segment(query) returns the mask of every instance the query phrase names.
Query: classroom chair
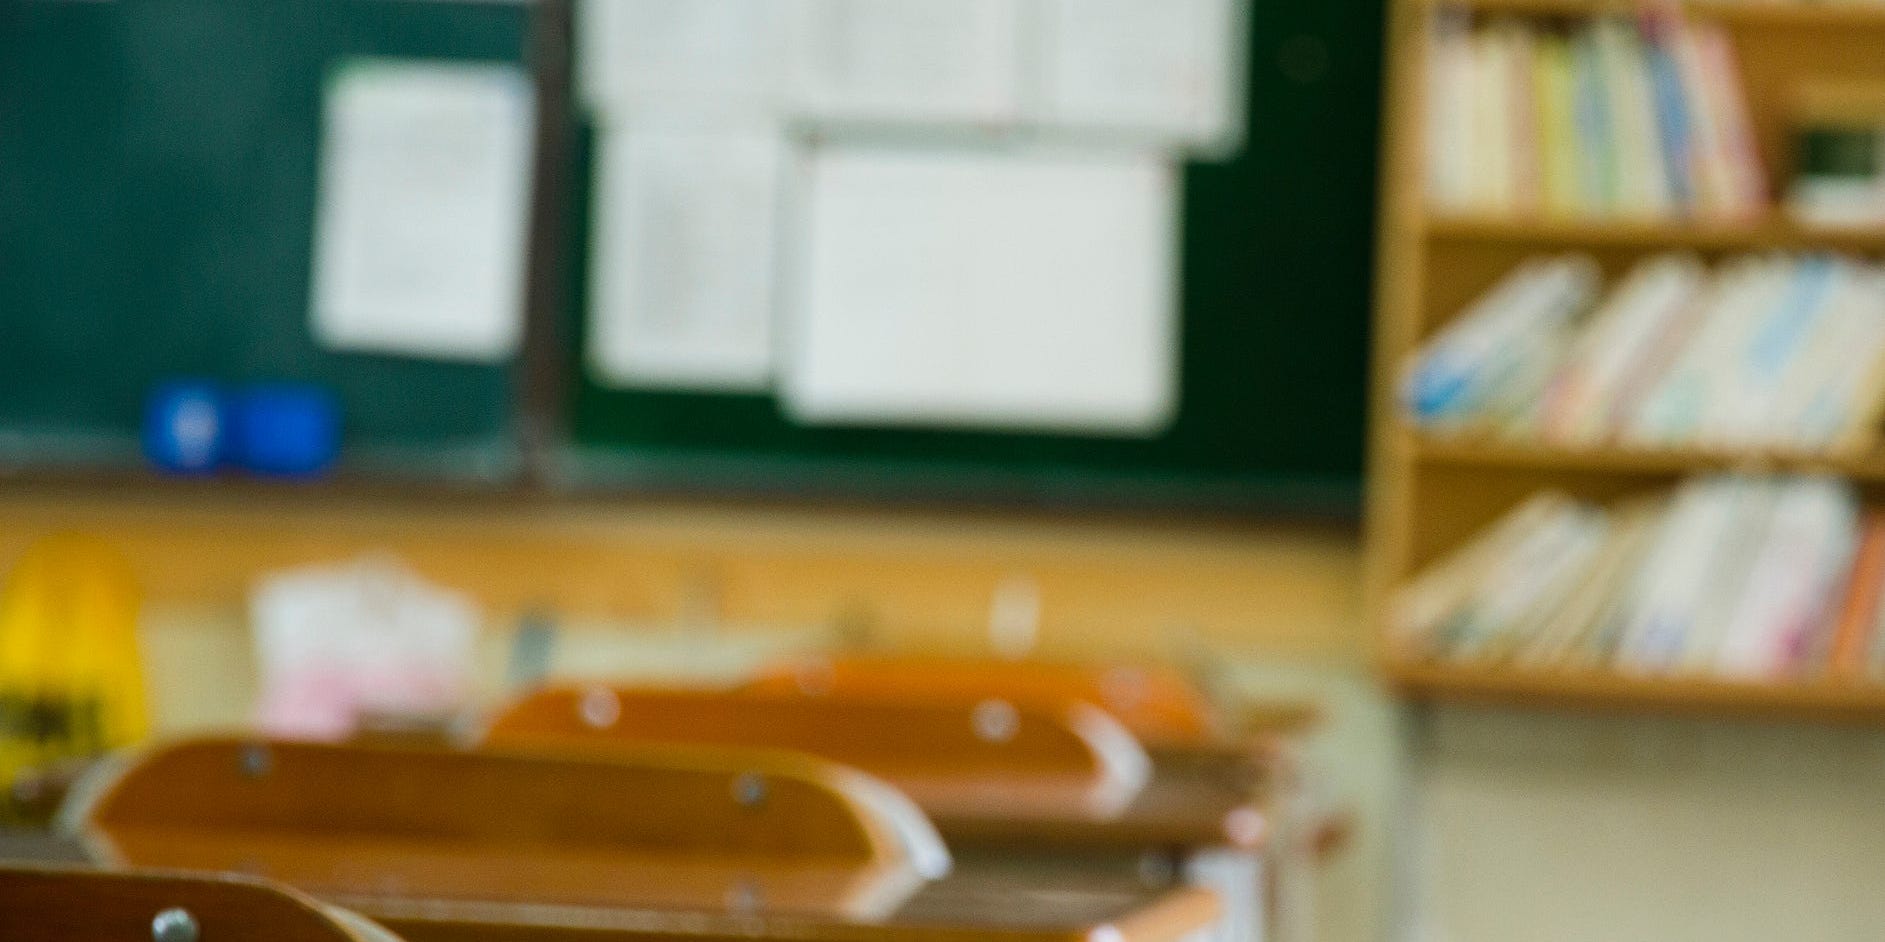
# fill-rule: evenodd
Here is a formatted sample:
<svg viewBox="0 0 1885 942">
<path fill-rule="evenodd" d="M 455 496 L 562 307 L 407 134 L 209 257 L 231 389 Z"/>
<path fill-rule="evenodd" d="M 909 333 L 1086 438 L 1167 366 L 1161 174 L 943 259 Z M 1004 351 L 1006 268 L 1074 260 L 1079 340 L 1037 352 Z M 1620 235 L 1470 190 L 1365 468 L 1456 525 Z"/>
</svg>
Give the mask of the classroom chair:
<svg viewBox="0 0 1885 942">
<path fill-rule="evenodd" d="M 1173 672 L 1154 670 L 1124 681 L 1118 671 L 973 662 L 809 659 L 765 671 L 731 691 L 563 686 L 538 690 L 499 712 L 485 741 L 511 747 L 580 746 L 598 753 L 648 742 L 703 742 L 796 748 L 857 765 L 905 789 L 929 814 L 954 851 L 977 860 L 1075 861 L 1096 872 L 1140 867 L 1185 874 L 1218 890 L 1229 905 L 1226 939 L 1258 938 L 1278 893 L 1259 856 L 1269 834 L 1266 787 L 1288 770 L 1278 736 L 1231 737 L 1204 698 Z M 1103 762 L 1079 759 L 1067 744 L 1085 744 L 1090 755 L 1127 755 L 1133 783 L 1115 782 L 1108 802 L 1054 800 L 1041 781 L 1093 775 Z M 1159 745 L 1143 748 L 1131 730 L 1086 698 L 1110 694 Z"/>
<path fill-rule="evenodd" d="M 1094 875 L 1066 870 L 979 873 L 955 868 L 920 812 L 876 779 L 819 760 L 779 752 L 652 748 L 606 760 L 425 749 L 268 743 L 231 739 L 188 742 L 146 753 L 99 786 L 74 814 L 96 858 L 117 865 L 159 865 L 261 872 L 363 913 L 418 942 L 576 942 L 708 942 L 736 937 L 762 942 L 921 942 L 1179 942 L 1212 926 L 1221 911 L 1214 894 L 1139 874 Z M 690 779 L 673 773 L 690 765 L 708 768 Z"/>
<path fill-rule="evenodd" d="M 765 665 L 739 686 L 748 691 L 795 692 L 809 696 L 882 697 L 900 701 L 957 702 L 998 698 L 1013 703 L 1048 705 L 1069 701 L 1084 702 L 1100 707 L 1149 747 L 1219 741 L 1229 732 L 1225 719 L 1183 674 L 1169 667 L 1126 664 L 1086 665 L 966 658 L 804 655 Z"/>
<path fill-rule="evenodd" d="M 1226 710 L 1173 667 L 1117 663 L 1083 664 L 1007 660 L 855 654 L 808 654 L 764 665 L 739 684 L 740 689 L 846 701 L 941 702 L 966 705 L 992 698 L 1033 703 L 1069 698 L 1100 705 L 1141 739 L 1153 767 L 1148 784 L 1132 807 L 1102 828 L 1057 822 L 1043 831 L 1041 821 L 958 819 L 941 812 L 932 814 L 947 839 L 960 850 L 992 842 L 1140 844 L 1181 844 L 1210 881 L 1235 901 L 1254 864 L 1243 850 L 1248 842 L 1212 829 L 1220 819 L 1263 835 L 1262 907 L 1273 929 L 1310 924 L 1313 873 L 1319 861 L 1344 841 L 1349 825 L 1347 816 L 1314 803 L 1294 746 L 1320 723 L 1323 712 L 1315 704 L 1289 699 L 1258 700 Z M 1253 798 L 1263 813 L 1262 819 L 1237 811 Z M 1269 933 L 1270 937 L 1298 938 L 1304 930 Z"/>
<path fill-rule="evenodd" d="M 654 907 L 716 909 L 743 897 L 762 901 L 768 910 L 851 918 L 879 916 L 901 904 L 920 884 L 948 872 L 950 858 L 924 816 L 895 791 L 854 771 L 795 754 L 650 748 L 600 761 L 481 752 L 326 745 L 215 738 L 182 742 L 142 754 L 96 788 L 79 816 L 80 833 L 92 858 L 109 865 L 240 872 L 274 878 L 328 899 L 368 910 L 381 898 L 613 908 Z"/>
<path fill-rule="evenodd" d="M 920 702 L 853 702 L 776 692 L 721 691 L 591 686 L 546 687 L 500 710 L 483 734 L 486 746 L 518 748 L 564 747 L 606 753 L 653 743 L 792 749 L 860 768 L 897 786 L 934 817 L 983 815 L 1000 808 L 1003 815 L 1075 816 L 1096 820 L 1116 816 L 1138 796 L 1150 772 L 1149 758 L 1133 736 L 1102 710 L 1082 702 L 1022 703 L 994 700 L 967 705 Z"/>
</svg>

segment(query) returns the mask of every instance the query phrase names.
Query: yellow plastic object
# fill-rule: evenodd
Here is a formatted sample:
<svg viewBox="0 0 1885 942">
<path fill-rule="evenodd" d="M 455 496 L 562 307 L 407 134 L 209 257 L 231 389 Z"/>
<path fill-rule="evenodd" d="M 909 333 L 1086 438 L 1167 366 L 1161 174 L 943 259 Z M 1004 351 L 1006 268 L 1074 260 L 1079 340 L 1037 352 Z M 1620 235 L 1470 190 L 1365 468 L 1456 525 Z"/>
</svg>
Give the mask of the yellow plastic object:
<svg viewBox="0 0 1885 942">
<path fill-rule="evenodd" d="M 21 774 L 61 760 L 91 756 L 140 741 L 148 732 L 147 704 L 136 635 L 139 594 L 128 561 L 105 542 L 83 536 L 64 535 L 45 538 L 27 549 L 0 591 L 0 785 L 11 786 Z"/>
</svg>

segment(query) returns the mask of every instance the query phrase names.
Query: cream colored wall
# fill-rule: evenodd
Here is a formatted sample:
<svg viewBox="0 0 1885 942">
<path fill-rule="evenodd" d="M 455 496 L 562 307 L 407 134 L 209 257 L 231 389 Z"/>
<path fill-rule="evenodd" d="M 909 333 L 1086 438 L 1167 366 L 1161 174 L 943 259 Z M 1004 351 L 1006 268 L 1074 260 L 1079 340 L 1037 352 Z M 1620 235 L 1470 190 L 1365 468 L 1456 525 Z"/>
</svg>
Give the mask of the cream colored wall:
<svg viewBox="0 0 1885 942">
<path fill-rule="evenodd" d="M 1408 854 L 1421 901 L 1418 938 L 1430 942 L 1653 940 L 1662 942 L 1774 942 L 1778 940 L 1874 940 L 1885 936 L 1885 799 L 1885 735 L 1874 730 L 1697 720 L 1546 715 L 1455 708 L 1431 711 L 1415 720 L 1413 809 L 1420 831 Z"/>
</svg>

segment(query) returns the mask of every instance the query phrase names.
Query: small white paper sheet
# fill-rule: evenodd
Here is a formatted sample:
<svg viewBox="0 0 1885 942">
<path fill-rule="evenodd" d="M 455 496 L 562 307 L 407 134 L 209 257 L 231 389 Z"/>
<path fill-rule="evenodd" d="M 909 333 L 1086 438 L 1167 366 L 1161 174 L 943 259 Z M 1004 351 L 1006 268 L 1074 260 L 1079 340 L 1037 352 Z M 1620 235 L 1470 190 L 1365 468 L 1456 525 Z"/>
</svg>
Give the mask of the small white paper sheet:
<svg viewBox="0 0 1885 942">
<path fill-rule="evenodd" d="M 1021 97 L 1021 0 L 801 0 L 794 56 L 800 112 L 816 120 L 896 123 L 1008 123 L 1019 117 Z"/>
<path fill-rule="evenodd" d="M 774 371 L 775 276 L 782 179 L 790 153 L 777 126 L 668 123 L 652 120 L 606 130 L 601 136 L 591 262 L 588 358 L 593 376 L 610 386 L 691 388 L 708 391 L 745 391 L 766 389 Z"/>
<path fill-rule="evenodd" d="M 534 98 L 527 74 L 515 65 L 364 59 L 343 64 L 330 79 L 326 97 L 313 268 L 313 330 L 320 343 L 335 349 L 490 362 L 513 356 L 521 337 L 534 127 Z"/>
<path fill-rule="evenodd" d="M 680 101 L 703 107 L 748 106 L 768 111 L 783 102 L 791 35 L 791 4 L 785 0 L 579 0 L 577 30 L 579 85 L 586 105 L 610 117 L 645 104 L 672 109 Z"/>
<path fill-rule="evenodd" d="M 258 722 L 264 732 L 293 739 L 336 740 L 349 736 L 368 716 L 446 717 L 467 706 L 475 681 L 475 645 L 480 619 L 473 602 L 460 594 L 428 585 L 391 558 L 369 557 L 348 564 L 309 567 L 272 574 L 259 581 L 251 595 L 251 616 L 262 683 Z"/>
<path fill-rule="evenodd" d="M 855 146 L 824 149 L 811 158 L 806 176 L 808 229 L 794 293 L 783 393 L 787 412 L 803 422 L 991 428 L 1119 435 L 1154 434 L 1170 420 L 1177 399 L 1176 184 L 1173 168 L 1158 154 L 918 150 Z"/>
<path fill-rule="evenodd" d="M 1230 144 L 1241 126 L 1243 0 L 1043 0 L 1036 111 L 1046 125 L 1097 130 L 1181 144 Z"/>
</svg>

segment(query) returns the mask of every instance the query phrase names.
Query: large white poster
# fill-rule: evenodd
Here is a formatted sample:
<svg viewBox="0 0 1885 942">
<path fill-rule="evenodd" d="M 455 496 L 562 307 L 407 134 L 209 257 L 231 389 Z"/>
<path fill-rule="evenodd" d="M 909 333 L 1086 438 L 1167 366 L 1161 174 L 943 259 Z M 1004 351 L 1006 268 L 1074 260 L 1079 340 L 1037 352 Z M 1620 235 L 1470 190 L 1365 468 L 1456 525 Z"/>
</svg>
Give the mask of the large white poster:
<svg viewBox="0 0 1885 942">
<path fill-rule="evenodd" d="M 783 390 L 789 413 L 811 422 L 979 427 L 1098 433 L 1152 433 L 1168 422 L 1176 403 L 1176 186 L 1173 168 L 1158 155 L 831 147 L 811 157 L 805 184 L 808 211 Z"/>
</svg>

